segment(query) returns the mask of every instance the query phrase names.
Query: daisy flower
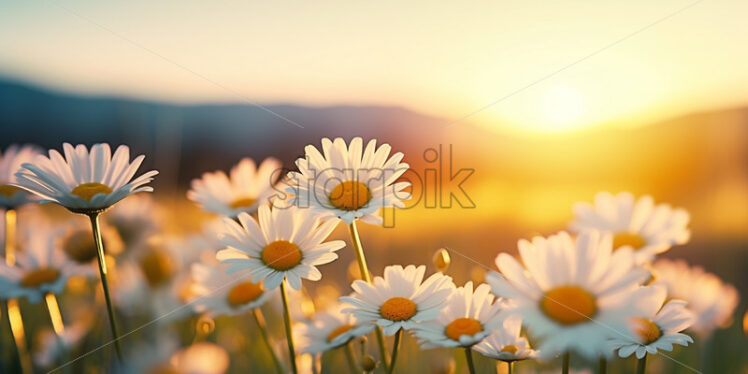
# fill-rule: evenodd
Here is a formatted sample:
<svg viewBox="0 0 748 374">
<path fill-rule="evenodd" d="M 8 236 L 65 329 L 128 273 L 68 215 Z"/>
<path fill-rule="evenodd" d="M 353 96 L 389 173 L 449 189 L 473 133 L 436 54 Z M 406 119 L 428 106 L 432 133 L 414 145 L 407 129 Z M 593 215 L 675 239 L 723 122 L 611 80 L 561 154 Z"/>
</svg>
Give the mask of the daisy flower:
<svg viewBox="0 0 748 374">
<path fill-rule="evenodd" d="M 579 233 L 594 230 L 612 233 L 613 237 L 613 249 L 628 247 L 634 250 L 637 263 L 641 264 L 650 261 L 658 254 L 669 250 L 672 245 L 686 243 L 690 237 L 690 232 L 688 228 L 689 218 L 688 212 L 683 209 L 675 209 L 666 204 L 655 205 L 651 196 L 644 196 L 636 200 L 633 195 L 627 192 L 620 193 L 615 196 L 607 192 L 601 192 L 596 195 L 594 205 L 584 202 L 576 203 L 573 208 L 575 219 L 570 225 L 571 230 Z"/>
<path fill-rule="evenodd" d="M 499 327 L 492 330 L 489 336 L 479 343 L 473 346 L 474 350 L 487 357 L 506 362 L 511 362 L 535 358 L 537 355 L 537 351 L 533 350 L 525 337 L 520 336 L 522 319 L 515 315 L 504 319 Z"/>
<path fill-rule="evenodd" d="M 111 272 L 111 289 L 114 302 L 120 312 L 130 316 L 138 314 L 150 307 L 150 291 L 148 284 L 139 268 L 137 264 L 130 262 L 126 262 L 114 268 Z"/>
<path fill-rule="evenodd" d="M 64 229 L 61 232 L 58 245 L 70 260 L 81 265 L 93 265 L 98 255 L 98 251 L 90 230 L 83 222 L 72 220 L 63 225 Z M 117 232 L 110 228 L 103 227 L 102 230 L 102 239 L 106 246 L 108 253 L 114 255 L 121 253 L 123 249 L 123 245 Z M 97 275 L 94 266 L 87 266 L 91 268 L 84 274 L 88 277 L 93 277 Z"/>
<path fill-rule="evenodd" d="M 271 297 L 271 293 L 265 291 L 261 284 L 245 280 L 237 282 L 235 277 L 226 274 L 227 265 L 221 264 L 214 266 L 210 266 L 203 264 L 193 264 L 191 269 L 193 282 L 190 289 L 190 293 L 193 300 L 192 305 L 197 313 L 207 312 L 211 316 L 231 316 L 240 315 L 260 307 Z"/>
<path fill-rule="evenodd" d="M 322 154 L 314 146 L 308 145 L 305 149 L 305 157 L 296 160 L 297 172 L 290 172 L 288 176 L 293 186 L 286 190 L 294 196 L 289 203 L 302 207 L 310 207 L 318 212 L 336 216 L 348 224 L 356 219 L 380 225 L 384 220 L 376 213 L 383 207 L 404 207 L 403 201 L 409 198 L 410 194 L 402 191 L 411 185 L 407 182 L 394 182 L 410 167 L 405 163 L 401 163 L 404 154 L 398 152 L 390 156 L 391 148 L 387 143 L 376 148 L 376 140 L 371 140 L 363 149 L 363 140 L 359 137 L 355 137 L 348 146 L 342 138 L 337 138 L 332 141 L 326 138 L 322 138 Z"/>
<path fill-rule="evenodd" d="M 44 329 L 38 332 L 36 340 L 38 344 L 33 355 L 34 363 L 43 368 L 49 368 L 65 359 L 67 354 L 80 345 L 80 344 L 89 332 L 92 324 L 92 316 L 85 315 L 81 315 L 82 318 L 75 318 L 72 324 L 65 326 L 64 330 L 59 336 L 51 329 Z"/>
<path fill-rule="evenodd" d="M 385 335 L 392 335 L 401 329 L 406 330 L 414 328 L 419 323 L 435 319 L 446 304 L 446 300 L 454 288 L 451 277 L 438 273 L 432 275 L 424 281 L 423 279 L 426 267 L 410 265 L 404 268 L 398 264 L 384 268 L 384 277 L 375 277 L 372 284 L 359 280 L 353 282 L 352 287 L 355 292 L 350 296 L 341 297 L 340 300 L 352 306 L 341 311 L 348 313 L 352 313 L 361 323 L 374 322 L 382 328 Z"/>
<path fill-rule="evenodd" d="M 623 358 L 627 357 L 634 353 L 639 360 L 647 354 L 656 354 L 658 350 L 671 351 L 674 343 L 685 346 L 693 342 L 692 338 L 679 332 L 690 326 L 694 320 L 693 314 L 686 309 L 686 301 L 672 300 L 665 303 L 667 297 L 666 288 L 660 284 L 654 286 L 644 287 L 636 291 L 631 300 L 637 311 L 636 315 L 629 320 L 629 330 L 625 337 L 614 337 L 610 342 L 614 349 L 618 349 L 619 356 Z"/>
<path fill-rule="evenodd" d="M 73 212 L 87 214 L 104 210 L 131 194 L 143 191 L 152 191 L 151 187 L 145 186 L 158 172 L 154 170 L 132 179 L 145 156 L 137 156 L 131 164 L 129 157 L 129 148 L 123 145 L 119 146 L 112 157 L 109 144 L 95 144 L 90 151 L 83 145 L 74 146 L 65 142 L 63 146 L 65 158 L 56 150 L 49 150 L 49 157 L 40 154 L 30 163 L 24 163 L 21 170 L 16 173 L 17 185 L 41 197 L 43 202 L 53 202 L 63 206 Z"/>
<path fill-rule="evenodd" d="M 281 173 L 277 173 L 281 168 L 282 164 L 276 158 L 266 158 L 258 168 L 251 158 L 245 158 L 232 168 L 229 177 L 222 171 L 206 173 L 199 179 L 194 179 L 191 184 L 191 190 L 187 192 L 187 197 L 200 205 L 203 210 L 229 217 L 235 218 L 242 212 L 252 213 L 257 211 L 259 206 L 266 204 L 274 191 L 273 187 Z"/>
<path fill-rule="evenodd" d="M 14 174 L 21 169 L 22 164 L 29 162 L 40 153 L 36 147 L 26 145 L 21 147 L 16 145 L 12 145 L 5 150 L 4 154 L 0 152 L 0 207 L 7 209 L 12 209 L 30 202 L 30 195 L 25 191 L 14 185 L 17 181 Z"/>
<path fill-rule="evenodd" d="M 655 282 L 666 286 L 668 297 L 687 301 L 687 308 L 695 314 L 696 319 L 690 329 L 701 335 L 708 335 L 717 328 L 724 328 L 732 322 L 733 314 L 738 304 L 739 296 L 736 288 L 729 284 L 724 283 L 720 278 L 711 273 L 705 272 L 703 268 L 697 266 L 691 267 L 683 260 L 673 260 L 661 259 L 654 263 Z"/>
<path fill-rule="evenodd" d="M 499 325 L 498 315 L 501 311 L 501 304 L 495 301 L 494 296 L 490 294 L 490 286 L 486 284 L 481 284 L 473 291 L 473 282 L 468 282 L 462 287 L 456 288 L 447 299 L 446 305 L 435 320 L 421 323 L 415 326 L 415 334 L 424 348 L 443 347 L 470 347 L 479 342 L 489 335 L 491 330 Z"/>
<path fill-rule="evenodd" d="M 129 249 L 141 244 L 145 240 L 160 229 L 160 223 L 169 220 L 161 214 L 163 213 L 159 206 L 153 200 L 151 194 L 136 194 L 118 204 L 110 211 L 106 217 L 106 221 L 110 227 L 116 230 L 126 248 Z M 111 246 L 107 245 L 108 252 L 111 252 Z"/>
<path fill-rule="evenodd" d="M 45 295 L 50 293 L 57 295 L 62 293 L 70 277 L 81 272 L 81 266 L 69 260 L 56 244 L 59 232 L 45 223 L 37 222 L 32 230 L 27 226 L 22 232 L 24 241 L 21 242 L 21 249 L 18 254 L 15 266 L 9 266 L 4 263 L 0 263 L 0 277 L 8 288 L 7 293 L 14 298 L 26 297 L 30 303 L 38 303 L 44 299 Z"/>
<path fill-rule="evenodd" d="M 300 345 L 299 349 L 303 352 L 312 354 L 321 353 L 343 345 L 347 343 L 354 338 L 365 335 L 372 331 L 376 326 L 370 322 L 361 323 L 351 314 L 342 312 L 342 309 L 347 305 L 340 303 L 326 311 L 319 312 L 314 315 L 311 321 L 303 324 L 299 329 Z"/>
<path fill-rule="evenodd" d="M 233 273 L 240 270 L 248 269 L 254 283 L 261 281 L 267 290 L 276 289 L 286 278 L 293 289 L 301 289 L 301 278 L 317 281 L 322 277 L 316 266 L 334 261 L 338 256 L 334 252 L 345 246 L 344 241 L 336 240 L 323 243 L 335 227 L 336 222 L 331 220 L 320 224 L 320 217 L 312 215 L 308 209 L 299 209 L 295 207 L 277 208 L 272 209 L 268 203 L 260 207 L 258 213 L 258 220 L 246 213 L 240 213 L 238 217 L 239 223 L 228 218 L 224 219 L 225 231 L 220 237 L 220 242 L 228 247 L 218 252 L 216 257 L 222 262 L 228 264 L 227 273 Z"/>
<path fill-rule="evenodd" d="M 624 304 L 626 299 L 647 276 L 648 272 L 635 266 L 633 251 L 627 247 L 613 252 L 611 235 L 601 235 L 597 232 L 582 233 L 576 240 L 564 232 L 545 238 L 536 236 L 532 242 L 520 240 L 518 244 L 519 252 L 523 265 L 510 255 L 502 252 L 495 261 L 502 274 L 494 272 L 487 275 L 487 281 L 497 296 L 509 299 L 511 304 L 508 314 L 520 314 L 530 333 L 544 340 L 539 348 L 542 356 L 549 357 L 573 350 L 591 359 L 611 353 L 603 348 L 612 331 L 622 330 L 628 310 Z"/>
</svg>

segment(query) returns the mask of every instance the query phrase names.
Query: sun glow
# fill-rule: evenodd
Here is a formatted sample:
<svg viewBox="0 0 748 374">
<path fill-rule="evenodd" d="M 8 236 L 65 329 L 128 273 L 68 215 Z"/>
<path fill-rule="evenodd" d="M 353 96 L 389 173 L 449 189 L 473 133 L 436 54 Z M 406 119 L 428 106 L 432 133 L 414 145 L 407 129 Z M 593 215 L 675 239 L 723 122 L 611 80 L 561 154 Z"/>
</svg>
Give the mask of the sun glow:
<svg viewBox="0 0 748 374">
<path fill-rule="evenodd" d="M 576 90 L 567 86 L 555 86 L 548 89 L 542 98 L 540 111 L 547 121 L 536 125 L 537 129 L 548 132 L 554 132 L 567 131 L 581 128 L 585 126 L 580 120 L 583 113 L 584 100 L 581 94 Z"/>
</svg>

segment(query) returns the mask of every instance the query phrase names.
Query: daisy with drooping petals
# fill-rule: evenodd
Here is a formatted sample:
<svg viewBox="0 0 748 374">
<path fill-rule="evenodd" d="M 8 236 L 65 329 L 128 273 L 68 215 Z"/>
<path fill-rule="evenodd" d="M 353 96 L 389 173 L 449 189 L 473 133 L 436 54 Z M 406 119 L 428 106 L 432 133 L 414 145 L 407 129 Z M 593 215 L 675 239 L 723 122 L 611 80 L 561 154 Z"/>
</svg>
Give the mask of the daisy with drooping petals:
<svg viewBox="0 0 748 374">
<path fill-rule="evenodd" d="M 337 240 L 322 243 L 330 234 L 336 225 L 335 221 L 320 222 L 319 216 L 313 216 L 308 209 L 300 209 L 293 207 L 271 209 L 270 205 L 264 205 L 259 208 L 258 214 L 259 222 L 245 212 L 238 215 L 240 224 L 230 219 L 224 219 L 225 231 L 219 239 L 227 248 L 218 252 L 217 257 L 221 262 L 229 265 L 226 272 L 231 273 L 246 269 L 250 272 L 253 282 L 263 281 L 264 287 L 268 290 L 276 289 L 286 278 L 293 289 L 300 289 L 302 277 L 314 281 L 321 279 L 321 274 L 316 266 L 334 261 L 338 256 L 334 252 L 345 246 L 345 242 Z"/>
<path fill-rule="evenodd" d="M 473 346 L 474 350 L 485 356 L 493 359 L 510 363 L 523 360 L 535 358 L 538 352 L 531 348 L 526 338 L 520 335 L 522 321 L 519 316 L 514 315 L 504 319 L 498 328 L 492 330 L 489 336 L 479 343 Z"/>
<path fill-rule="evenodd" d="M 450 295 L 444 307 L 435 320 L 421 323 L 415 326 L 415 333 L 424 348 L 441 347 L 470 347 L 479 342 L 489 335 L 491 330 L 498 326 L 499 322 L 498 316 L 501 311 L 501 305 L 490 293 L 490 286 L 486 284 L 481 284 L 473 291 L 473 282 L 468 282 L 462 287 L 456 288 Z"/>
<path fill-rule="evenodd" d="M 49 294 L 60 295 L 63 291 L 69 278 L 81 272 L 82 266 L 70 261 L 57 245 L 57 239 L 59 232 L 44 223 L 37 222 L 32 230 L 26 226 L 22 232 L 21 252 L 18 253 L 15 266 L 9 266 L 4 263 L 0 263 L 0 278 L 8 289 L 6 293 L 9 297 L 16 298 L 25 297 L 31 303 L 39 303 Z"/>
<path fill-rule="evenodd" d="M 717 328 L 724 328 L 732 322 L 733 314 L 738 304 L 739 298 L 738 291 L 732 285 L 724 283 L 720 278 L 698 266 L 691 267 L 683 260 L 674 261 L 665 259 L 654 262 L 654 269 L 655 283 L 660 283 L 666 286 L 668 297 L 686 301 L 688 310 L 692 311 L 696 318 L 690 329 L 701 335 L 708 336 Z"/>
<path fill-rule="evenodd" d="M 384 268 L 384 277 L 375 277 L 372 284 L 358 280 L 353 282 L 352 287 L 355 292 L 350 296 L 341 297 L 340 300 L 352 306 L 342 312 L 351 313 L 362 323 L 367 322 L 373 322 L 382 327 L 385 335 L 393 335 L 401 329 L 406 330 L 412 329 L 419 323 L 435 319 L 446 304 L 446 300 L 454 288 L 451 277 L 438 273 L 431 275 L 427 280 L 423 280 L 426 268 L 424 265 L 418 266 L 410 265 L 404 268 L 398 264 Z"/>
<path fill-rule="evenodd" d="M 299 349 L 303 352 L 312 354 L 321 353 L 341 346 L 347 343 L 352 339 L 357 337 L 366 335 L 374 329 L 375 325 L 369 322 L 361 323 L 351 313 L 343 313 L 342 310 L 346 305 L 341 303 L 328 310 L 316 313 L 310 322 L 303 324 L 299 329 L 299 334 L 301 341 Z"/>
<path fill-rule="evenodd" d="M 21 170 L 15 174 L 17 179 L 16 185 L 32 192 L 42 198 L 41 202 L 54 202 L 74 213 L 84 214 L 89 217 L 96 245 L 100 277 L 106 301 L 114 344 L 118 357 L 122 358 L 121 350 L 114 315 L 114 311 L 108 286 L 105 252 L 101 239 L 101 231 L 99 217 L 106 209 L 128 196 L 141 191 L 152 192 L 152 187 L 146 186 L 158 172 L 154 170 L 132 179 L 145 156 L 138 156 L 130 163 L 129 147 L 120 145 L 112 156 L 109 144 L 95 144 L 90 151 L 83 145 L 73 146 L 68 143 L 63 143 L 64 157 L 56 150 L 49 150 L 49 157 L 39 155 L 30 163 L 23 164 Z"/>
<path fill-rule="evenodd" d="M 237 217 L 240 212 L 254 213 L 258 207 L 267 203 L 273 191 L 273 186 L 280 176 L 281 162 L 274 158 L 266 158 L 258 168 L 251 158 L 244 158 L 235 166 L 231 170 L 229 178 L 222 170 L 211 173 L 206 173 L 199 179 L 192 180 L 191 190 L 187 192 L 187 197 L 200 205 L 203 210 L 233 218 Z"/>
<path fill-rule="evenodd" d="M 348 146 L 342 138 L 337 138 L 332 141 L 326 138 L 322 138 L 322 154 L 311 144 L 305 148 L 305 157 L 296 160 L 297 172 L 290 172 L 288 176 L 293 186 L 286 190 L 294 196 L 290 203 L 302 207 L 310 207 L 321 213 L 334 215 L 349 225 L 356 219 L 376 224 L 382 224 L 382 218 L 376 214 L 382 207 L 404 207 L 403 201 L 409 198 L 410 194 L 402 191 L 411 185 L 407 182 L 394 182 L 410 167 L 401 161 L 404 155 L 400 152 L 390 156 L 391 148 L 387 143 L 376 148 L 376 140 L 371 140 L 364 149 L 362 139 L 356 136 Z"/>
<path fill-rule="evenodd" d="M 236 277 L 226 274 L 227 265 L 220 264 L 216 266 L 210 266 L 198 263 L 192 265 L 191 269 L 193 281 L 191 285 L 190 292 L 194 300 L 191 304 L 197 313 L 207 313 L 211 316 L 230 316 L 241 315 L 261 306 L 271 297 L 272 293 L 265 291 L 261 284 L 252 282 L 248 280 L 236 281 Z"/>
<path fill-rule="evenodd" d="M 487 276 L 487 281 L 497 296 L 509 299 L 510 303 L 508 314 L 521 315 L 530 333 L 544 340 L 539 348 L 542 356 L 549 357 L 574 350 L 590 359 L 610 354 L 604 344 L 614 331 L 625 330 L 624 321 L 629 311 L 624 304 L 627 298 L 649 274 L 646 270 L 635 267 L 633 252 L 630 248 L 623 248 L 614 252 L 612 248 L 612 237 L 595 232 L 583 233 L 575 240 L 564 231 L 546 238 L 536 236 L 532 242 L 520 239 L 518 246 L 523 265 L 510 255 L 501 252 L 496 261 L 501 274 L 494 272 Z"/>
<path fill-rule="evenodd" d="M 679 332 L 690 326 L 694 320 L 694 315 L 686 309 L 686 302 L 681 300 L 672 300 L 665 303 L 667 296 L 665 285 L 654 285 L 639 289 L 632 295 L 631 302 L 636 310 L 636 315 L 629 320 L 629 331 L 625 336 L 614 337 L 610 342 L 614 349 L 618 349 L 618 355 L 623 358 L 627 357 L 634 353 L 639 360 L 648 354 L 656 354 L 658 350 L 671 351 L 674 343 L 685 346 L 693 342 L 693 338 Z"/>
<path fill-rule="evenodd" d="M 613 249 L 628 247 L 634 250 L 637 263 L 641 264 L 650 261 L 658 254 L 666 251 L 676 244 L 684 244 L 690 239 L 690 232 L 688 228 L 689 218 L 688 212 L 683 209 L 675 209 L 666 204 L 655 205 L 651 196 L 644 196 L 636 200 L 632 194 L 624 192 L 614 196 L 606 191 L 596 194 L 594 205 L 584 202 L 576 203 L 573 208 L 576 219 L 569 225 L 572 230 L 579 233 L 594 230 L 611 233 L 613 237 Z"/>
<path fill-rule="evenodd" d="M 23 164 L 21 170 L 16 173 L 17 185 L 41 197 L 43 202 L 54 202 L 76 213 L 87 213 L 106 209 L 129 195 L 143 191 L 152 192 L 152 187 L 146 186 L 158 172 L 154 170 L 132 179 L 143 160 L 143 155 L 137 157 L 130 163 L 129 148 L 123 145 L 119 146 L 112 157 L 109 145 L 104 143 L 94 145 L 90 151 L 83 145 L 73 146 L 68 143 L 63 143 L 64 157 L 56 150 L 49 150 L 49 156 L 39 155 L 31 162 Z"/>
<path fill-rule="evenodd" d="M 0 153 L 0 207 L 7 209 L 13 209 L 30 202 L 30 195 L 22 189 L 13 185 L 17 182 L 15 175 L 21 168 L 22 164 L 30 162 L 40 153 L 36 147 L 27 145 L 20 147 L 16 145 L 11 145 L 6 149 L 4 153 Z"/>
</svg>

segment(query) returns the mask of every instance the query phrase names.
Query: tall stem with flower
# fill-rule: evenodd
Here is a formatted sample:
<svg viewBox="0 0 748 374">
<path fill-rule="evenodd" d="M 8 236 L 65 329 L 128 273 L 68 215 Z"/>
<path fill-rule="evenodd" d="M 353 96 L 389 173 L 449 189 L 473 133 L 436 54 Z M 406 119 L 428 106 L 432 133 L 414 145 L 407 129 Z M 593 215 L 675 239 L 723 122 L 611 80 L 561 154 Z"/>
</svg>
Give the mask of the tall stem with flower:
<svg viewBox="0 0 748 374">
<path fill-rule="evenodd" d="M 351 240 L 354 248 L 361 276 L 365 282 L 372 284 L 372 281 L 361 242 L 355 220 L 349 225 L 349 231 L 351 236 Z M 377 327 L 375 330 L 380 356 L 382 360 L 382 364 L 386 372 L 390 372 L 390 367 L 384 337 L 381 328 Z"/>
<path fill-rule="evenodd" d="M 26 341 L 22 317 L 17 299 L 11 299 L 7 301 L 7 311 L 10 327 L 19 357 L 21 368 L 24 374 L 29 374 L 33 372 L 33 368 Z M 5 260 L 7 265 L 11 266 L 15 265 L 16 236 L 17 228 L 17 212 L 13 209 L 6 209 L 5 216 Z"/>
</svg>

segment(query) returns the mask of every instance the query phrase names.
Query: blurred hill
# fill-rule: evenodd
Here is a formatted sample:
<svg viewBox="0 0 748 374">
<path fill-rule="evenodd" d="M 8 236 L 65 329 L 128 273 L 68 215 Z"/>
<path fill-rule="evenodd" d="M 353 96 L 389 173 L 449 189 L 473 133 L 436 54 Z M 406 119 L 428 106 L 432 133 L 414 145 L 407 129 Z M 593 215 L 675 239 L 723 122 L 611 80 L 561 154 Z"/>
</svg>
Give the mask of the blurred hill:
<svg viewBox="0 0 748 374">
<path fill-rule="evenodd" d="M 228 168 L 241 157 L 249 156 L 257 158 L 272 156 L 280 158 L 288 165 L 303 152 L 303 147 L 309 143 L 318 144 L 321 137 L 346 137 L 361 136 L 365 139 L 376 138 L 389 143 L 399 150 L 413 149 L 411 140 L 416 138 L 432 143 L 435 138 L 432 132 L 441 120 L 396 107 L 356 106 L 308 107 L 293 105 L 266 105 L 268 109 L 304 127 L 300 128 L 260 108 L 247 104 L 205 105 L 187 106 L 110 97 L 87 97 L 48 91 L 0 79 L 0 122 L 4 135 L 0 141 L 3 147 L 11 143 L 35 143 L 47 148 L 59 148 L 62 141 L 82 143 L 104 142 L 129 144 L 135 152 L 148 154 L 156 167 L 165 153 L 171 161 L 179 161 L 179 182 L 190 179 L 197 173 L 222 168 Z"/>
<path fill-rule="evenodd" d="M 748 237 L 748 203 L 748 108 L 692 114 L 660 123 L 624 129 L 602 126 L 587 131 L 564 134 L 523 136 L 503 134 L 485 127 L 462 124 L 446 128 L 448 121 L 395 107 L 359 106 L 307 107 L 292 105 L 267 105 L 269 109 L 303 126 L 299 128 L 259 108 L 244 104 L 208 105 L 180 105 L 111 97 L 89 97 L 50 91 L 7 80 L 0 80 L 0 148 L 12 143 L 35 143 L 47 148 L 59 148 L 62 141 L 89 144 L 102 141 L 130 145 L 134 152 L 147 154 L 146 167 L 161 170 L 156 182 L 157 190 L 186 189 L 191 179 L 206 171 L 229 168 L 241 157 L 249 156 L 258 159 L 270 156 L 280 158 L 288 168 L 307 144 L 319 145 L 320 137 L 354 137 L 375 138 L 406 154 L 406 159 L 421 176 L 424 167 L 435 167 L 423 159 L 424 150 L 443 145 L 444 174 L 448 174 L 448 145 L 453 146 L 452 169 L 471 168 L 475 172 L 462 187 L 476 204 L 474 209 L 415 210 L 403 214 L 403 220 L 424 231 L 440 232 L 446 224 L 458 219 L 480 226 L 499 226 L 513 232 L 556 231 L 571 217 L 570 206 L 575 201 L 592 199 L 595 192 L 629 190 L 637 194 L 652 194 L 658 200 L 685 207 L 693 213 L 693 227 L 712 234 Z"/>
</svg>

